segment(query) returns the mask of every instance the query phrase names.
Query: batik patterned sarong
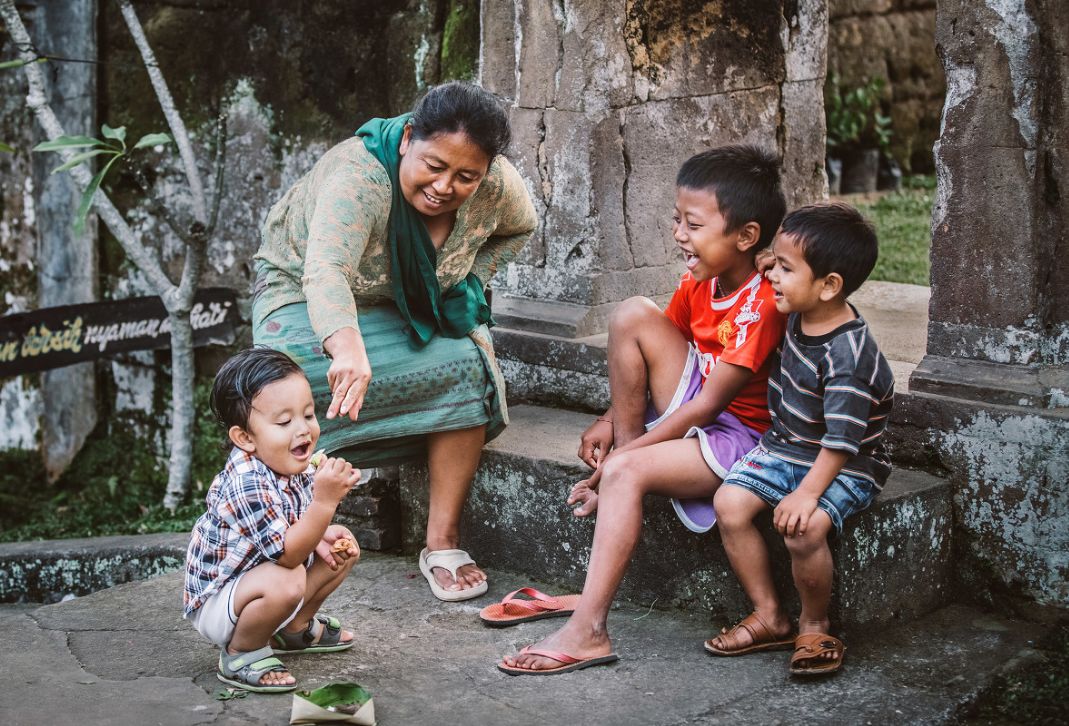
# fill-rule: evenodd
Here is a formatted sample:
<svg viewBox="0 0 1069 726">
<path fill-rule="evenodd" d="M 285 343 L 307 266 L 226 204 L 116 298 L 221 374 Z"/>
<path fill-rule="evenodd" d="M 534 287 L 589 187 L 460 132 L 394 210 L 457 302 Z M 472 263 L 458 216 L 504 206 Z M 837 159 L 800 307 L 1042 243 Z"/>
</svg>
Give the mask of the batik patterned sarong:
<svg viewBox="0 0 1069 726">
<path fill-rule="evenodd" d="M 321 432 L 318 447 L 361 468 L 402 463 L 424 455 L 426 434 L 487 425 L 487 442 L 498 435 L 508 422 L 503 382 L 487 327 L 481 326 L 462 338 L 434 337 L 426 346 L 416 349 L 411 343 L 397 309 L 389 304 L 359 308 L 360 331 L 372 369 L 372 379 L 356 422 L 343 415 L 329 420 L 325 416 L 332 397 L 326 377 L 330 363 L 311 327 L 305 302 L 283 306 L 264 317 L 253 312 L 253 320 L 263 320 L 254 328 L 254 342 L 285 352 L 302 367 L 311 385 Z"/>
</svg>

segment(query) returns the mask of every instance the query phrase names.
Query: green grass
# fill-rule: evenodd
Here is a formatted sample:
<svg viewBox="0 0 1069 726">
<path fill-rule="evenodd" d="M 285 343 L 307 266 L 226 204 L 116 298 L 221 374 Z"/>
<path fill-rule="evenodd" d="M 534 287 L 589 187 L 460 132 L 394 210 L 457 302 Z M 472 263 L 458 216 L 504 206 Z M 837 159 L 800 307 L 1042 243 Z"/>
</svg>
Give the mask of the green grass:
<svg viewBox="0 0 1069 726">
<path fill-rule="evenodd" d="M 115 416 L 97 426 L 67 471 L 54 484 L 48 485 L 38 454 L 19 450 L 0 451 L 0 541 L 22 541 L 127 534 L 190 531 L 196 518 L 203 512 L 203 497 L 210 482 L 225 461 L 225 452 L 218 447 L 219 433 L 208 412 L 208 383 L 201 383 L 195 391 L 196 410 L 205 413 L 195 421 L 191 502 L 170 513 L 161 506 L 167 479 L 167 462 L 155 443 L 156 431 L 150 413 Z"/>
<path fill-rule="evenodd" d="M 934 177 L 908 177 L 904 182 L 902 191 L 889 194 L 871 203 L 856 204 L 857 208 L 875 225 L 880 244 L 879 260 L 869 279 L 923 285 L 930 285 L 930 263 L 929 259 L 931 210 L 934 196 Z"/>
</svg>

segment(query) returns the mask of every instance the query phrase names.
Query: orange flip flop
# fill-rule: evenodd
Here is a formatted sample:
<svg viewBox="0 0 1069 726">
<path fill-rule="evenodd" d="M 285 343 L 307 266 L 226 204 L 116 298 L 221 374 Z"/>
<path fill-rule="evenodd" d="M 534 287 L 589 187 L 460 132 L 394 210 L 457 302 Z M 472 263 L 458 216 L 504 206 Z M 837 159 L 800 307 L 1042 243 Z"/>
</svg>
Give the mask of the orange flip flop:
<svg viewBox="0 0 1069 726">
<path fill-rule="evenodd" d="M 556 596 L 547 595 L 531 587 L 525 587 L 508 594 L 502 601 L 484 607 L 480 613 L 480 619 L 486 624 L 493 627 L 502 627 L 554 617 L 562 617 L 571 615 L 578 603 L 580 596 L 575 594 Z M 520 599 L 518 595 L 525 595 L 528 599 Z"/>
<path fill-rule="evenodd" d="M 508 675 L 552 675 L 570 672 L 597 665 L 613 663 L 619 659 L 617 655 L 613 653 L 604 656 L 581 659 L 562 652 L 536 649 L 531 646 L 521 649 L 520 654 L 528 653 L 548 658 L 560 662 L 560 666 L 547 669 L 528 669 L 509 666 L 502 662 L 498 663 L 497 668 Z"/>
</svg>

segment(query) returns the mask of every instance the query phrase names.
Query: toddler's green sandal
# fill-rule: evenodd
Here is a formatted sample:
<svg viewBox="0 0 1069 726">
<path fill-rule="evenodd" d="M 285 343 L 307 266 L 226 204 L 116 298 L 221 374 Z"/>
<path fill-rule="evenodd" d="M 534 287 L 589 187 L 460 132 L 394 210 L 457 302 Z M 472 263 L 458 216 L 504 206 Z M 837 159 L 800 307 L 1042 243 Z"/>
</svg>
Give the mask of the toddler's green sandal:
<svg viewBox="0 0 1069 726">
<path fill-rule="evenodd" d="M 222 682 L 234 687 L 257 693 L 280 693 L 291 692 L 297 688 L 297 684 L 283 685 L 264 685 L 259 682 L 266 673 L 273 672 L 289 673 L 288 669 L 273 655 L 271 647 L 266 646 L 253 651 L 229 655 L 225 648 L 221 650 L 217 673 L 217 678 Z"/>
<path fill-rule="evenodd" d="M 317 614 L 310 620 L 307 628 L 303 631 L 296 633 L 289 633 L 281 629 L 272 636 L 271 646 L 275 654 L 320 653 L 324 653 L 341 651 L 352 647 L 354 643 L 352 639 L 348 641 L 341 641 L 342 626 L 339 620 L 331 616 Z M 318 639 L 315 627 L 317 623 L 321 624 Z"/>
</svg>

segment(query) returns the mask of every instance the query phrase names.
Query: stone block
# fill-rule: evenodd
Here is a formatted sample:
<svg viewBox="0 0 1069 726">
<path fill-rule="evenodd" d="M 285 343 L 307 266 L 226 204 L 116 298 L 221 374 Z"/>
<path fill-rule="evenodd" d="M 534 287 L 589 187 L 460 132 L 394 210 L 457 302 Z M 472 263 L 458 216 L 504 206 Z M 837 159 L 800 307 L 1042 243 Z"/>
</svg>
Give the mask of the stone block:
<svg viewBox="0 0 1069 726">
<path fill-rule="evenodd" d="M 795 13 L 785 18 L 786 26 L 785 82 L 814 81 L 823 82 L 827 63 L 828 21 L 828 4 L 822 0 L 803 0 L 794 6 Z"/>
<path fill-rule="evenodd" d="M 518 106 L 533 109 L 544 109 L 555 106 L 556 88 L 556 77 L 561 61 L 561 37 L 563 18 L 559 16 L 558 6 L 551 0 L 519 0 L 515 17 L 515 34 L 518 50 L 515 55 L 516 90 L 515 99 Z M 504 62 L 495 56 L 493 60 L 495 64 Z"/>
<path fill-rule="evenodd" d="M 915 453 L 932 457 L 948 474 L 954 498 L 955 524 L 960 534 L 955 543 L 956 573 L 961 598 L 1040 615 L 1044 609 L 1062 618 L 1069 602 L 1069 491 L 1064 484 L 1069 480 L 1069 407 L 1047 408 L 1003 405 L 985 400 L 969 401 L 959 394 L 947 395 L 919 392 L 910 394 L 896 417 L 897 438 Z M 1008 370 L 1004 374 L 1007 383 L 1014 373 Z"/>
<path fill-rule="evenodd" d="M 628 105 L 633 97 L 632 64 L 624 38 L 625 3 L 620 0 L 574 0 L 565 5 L 561 12 L 562 27 L 561 32 L 560 64 L 557 75 L 556 109 L 595 112 Z"/>
<path fill-rule="evenodd" d="M 546 199 L 552 190 L 545 169 L 544 145 L 545 133 L 543 111 L 514 107 L 509 110 L 512 140 L 507 156 L 524 180 L 534 206 L 539 225 L 532 237 L 514 261 L 544 267 L 546 259 L 546 246 L 544 234 L 544 221 L 547 209 Z"/>
<path fill-rule="evenodd" d="M 1042 289 L 1038 284 L 1041 270 L 1049 264 L 1046 254 L 1039 252 L 1045 242 L 1035 239 L 1034 189 L 1028 167 L 1027 151 L 1018 144 L 1003 148 L 982 129 L 986 122 L 983 118 L 965 118 L 965 114 L 983 112 L 983 105 L 967 102 L 957 106 L 948 101 L 946 134 L 939 144 L 936 157 L 940 169 L 932 235 L 932 279 L 939 281 L 933 288 L 930 335 L 934 335 L 938 324 L 969 324 L 992 328 L 1014 328 L 1016 332 L 1037 331 L 1034 315 Z M 1001 360 L 997 344 L 986 350 L 980 349 L 968 356 L 1002 362 L 1031 362 L 1019 360 Z M 976 290 L 1015 290 L 1013 295 L 976 294 Z M 962 245 L 963 238 L 970 240 L 970 245 Z"/>
<path fill-rule="evenodd" d="M 624 197 L 627 235 L 636 267 L 658 267 L 674 261 L 678 256 L 671 231 L 671 211 L 674 204 L 675 178 L 682 163 L 693 154 L 712 147 L 732 143 L 754 143 L 776 150 L 779 112 L 779 90 L 775 85 L 754 90 L 651 102 L 626 109 L 624 121 L 624 146 L 629 165 L 628 181 Z M 674 284 L 663 292 L 672 292 Z"/>
<path fill-rule="evenodd" d="M 509 402 L 525 402 L 601 413 L 608 408 L 609 398 L 605 334 L 576 339 L 525 332 L 498 327 L 493 330 L 495 349 L 506 382 Z"/>
<path fill-rule="evenodd" d="M 788 210 L 823 199 L 827 193 L 827 181 L 825 169 L 825 118 L 823 110 L 823 79 L 786 83 L 782 84 L 782 123 L 780 129 L 782 141 L 782 165 L 783 185 Z"/>
<path fill-rule="evenodd" d="M 349 527 L 356 538 L 361 548 L 368 550 L 386 550 L 395 548 L 400 541 L 401 517 L 398 496 L 398 467 L 366 468 L 360 482 L 339 505 L 336 511 L 336 521 Z"/>
<path fill-rule="evenodd" d="M 479 70 L 479 80 L 481 85 L 488 90 L 505 99 L 514 100 L 516 95 L 516 64 L 515 56 L 516 46 L 515 3 L 511 0 L 499 0 L 498 2 L 480 3 L 480 22 L 481 40 Z"/>
<path fill-rule="evenodd" d="M 782 4 L 771 0 L 743 3 L 718 3 L 708 6 L 705 12 L 696 12 L 692 3 L 687 0 L 639 0 L 627 4 L 626 38 L 635 74 L 636 96 L 641 100 L 703 96 L 778 84 L 784 77 L 783 44 L 781 40 Z"/>
<path fill-rule="evenodd" d="M 520 405 L 512 410 L 513 425 L 485 449 L 462 525 L 463 544 L 480 563 L 555 583 L 570 590 L 581 590 L 595 522 L 574 517 L 564 500 L 573 484 L 590 473 L 575 457 L 579 435 L 590 420 L 586 415 Z M 918 617 L 947 601 L 949 595 L 951 499 L 948 484 L 930 475 L 903 470 L 895 473 L 871 510 L 851 520 L 842 535 L 832 542 L 836 565 L 835 622 L 851 629 Z M 716 531 L 703 535 L 692 534 L 677 520 L 667 499 L 648 497 L 643 532 L 618 597 L 638 603 L 681 606 L 710 612 L 726 620 L 746 612 L 748 604 L 730 569 Z M 417 551 L 421 545 L 426 514 L 426 473 L 422 465 L 404 466 L 401 471 L 405 550 Z M 791 592 L 788 558 L 781 540 L 765 521 L 763 529 L 772 547 L 778 587 L 785 595 Z"/>
<path fill-rule="evenodd" d="M 56 602 L 68 596 L 81 596 L 123 583 L 146 579 L 182 568 L 189 539 L 189 533 L 89 538 L 0 544 L 0 602 Z M 178 597 L 175 606 L 182 600 Z"/>
</svg>

